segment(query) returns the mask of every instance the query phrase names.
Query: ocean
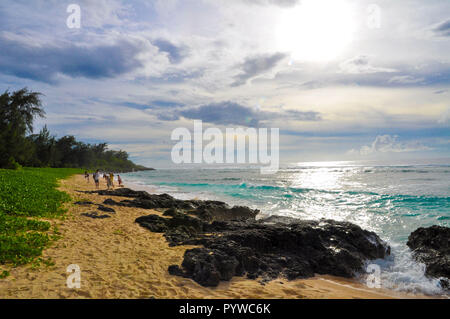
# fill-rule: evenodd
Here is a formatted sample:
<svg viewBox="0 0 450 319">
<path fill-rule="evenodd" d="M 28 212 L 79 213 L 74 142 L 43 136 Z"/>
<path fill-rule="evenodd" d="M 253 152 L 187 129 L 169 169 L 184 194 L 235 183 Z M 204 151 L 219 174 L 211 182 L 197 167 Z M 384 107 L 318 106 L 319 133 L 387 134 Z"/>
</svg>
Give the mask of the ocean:
<svg viewBox="0 0 450 319">
<path fill-rule="evenodd" d="M 316 219 L 325 218 L 352 222 L 368 230 L 373 231 L 390 244 L 392 251 L 388 258 L 370 262 L 381 266 L 381 287 L 415 293 L 442 294 L 438 280 L 424 277 L 424 265 L 414 261 L 406 244 L 409 234 L 418 228 L 434 225 L 450 226 L 450 164 L 420 164 L 376 165 L 366 162 L 319 162 L 285 165 L 274 175 L 261 175 L 258 168 L 212 168 L 162 169 L 122 174 L 125 181 L 157 193 L 167 193 L 179 199 L 211 199 L 224 201 L 231 205 L 243 205 L 261 210 L 260 217 L 273 215 L 286 216 L 302 219 Z"/>
</svg>

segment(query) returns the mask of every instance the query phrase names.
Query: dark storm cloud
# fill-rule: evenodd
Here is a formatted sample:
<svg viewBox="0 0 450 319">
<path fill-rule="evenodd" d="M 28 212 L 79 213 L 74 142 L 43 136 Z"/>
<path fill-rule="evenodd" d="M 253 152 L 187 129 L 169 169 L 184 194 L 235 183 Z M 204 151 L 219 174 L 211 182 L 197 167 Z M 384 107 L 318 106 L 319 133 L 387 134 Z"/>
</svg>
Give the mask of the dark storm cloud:
<svg viewBox="0 0 450 319">
<path fill-rule="evenodd" d="M 175 107 L 184 106 L 184 104 L 179 102 L 172 101 L 166 100 L 155 100 L 149 103 L 155 107 L 165 108 L 164 107 L 170 108 Z"/>
<path fill-rule="evenodd" d="M 229 102 L 223 102 L 219 103 L 214 103 L 201 106 L 200 107 L 181 111 L 180 114 L 184 117 L 190 119 L 199 119 L 206 122 L 224 125 L 235 124 L 235 125 L 256 126 L 258 125 L 260 114 L 249 108 L 243 106 L 237 103 Z"/>
<path fill-rule="evenodd" d="M 172 110 L 169 112 L 156 112 L 158 119 L 163 120 L 170 121 L 179 119 L 181 116 L 187 119 L 200 120 L 210 123 L 221 125 L 258 126 L 262 122 L 266 122 L 272 120 L 278 120 L 280 119 L 302 121 L 321 121 L 321 114 L 317 112 L 305 112 L 293 110 L 280 110 L 280 112 L 272 112 L 259 110 L 247 107 L 237 103 L 229 101 L 222 102 L 208 104 L 193 108 L 185 109 Z"/>
<path fill-rule="evenodd" d="M 63 47 L 51 46 L 31 46 L 24 43 L 0 37 L 0 71 L 1 73 L 42 82 L 54 82 L 57 74 L 63 74 L 72 78 L 81 77 L 97 79 L 100 78 L 111 78 L 126 73 L 143 66 L 141 62 L 136 58 L 137 54 L 143 51 L 145 47 L 143 43 L 124 40 L 120 40 L 113 44 L 87 47 L 70 44 Z"/>
<path fill-rule="evenodd" d="M 442 22 L 433 28 L 433 30 L 437 35 L 441 36 L 450 37 L 450 19 L 447 20 Z"/>
<path fill-rule="evenodd" d="M 287 56 L 286 54 L 282 53 L 277 53 L 269 55 L 261 55 L 247 58 L 240 66 L 241 73 L 240 73 L 234 77 L 234 81 L 231 86 L 239 86 L 245 84 L 247 80 L 263 73 L 270 70 L 276 66 L 279 62 Z"/>
</svg>

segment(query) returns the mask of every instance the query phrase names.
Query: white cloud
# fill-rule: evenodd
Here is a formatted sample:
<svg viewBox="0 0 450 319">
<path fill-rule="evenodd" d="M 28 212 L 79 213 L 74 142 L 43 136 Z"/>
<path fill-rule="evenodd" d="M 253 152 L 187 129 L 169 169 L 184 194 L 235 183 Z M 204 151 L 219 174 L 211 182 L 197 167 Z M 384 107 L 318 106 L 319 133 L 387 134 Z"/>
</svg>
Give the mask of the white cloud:
<svg viewBox="0 0 450 319">
<path fill-rule="evenodd" d="M 406 75 L 402 76 L 395 76 L 390 79 L 389 79 L 388 83 L 405 84 L 412 84 L 423 83 L 425 79 L 423 78 L 416 78 L 412 76 Z"/>
<path fill-rule="evenodd" d="M 126 5 L 120 1 L 114 0 L 98 0 L 94 1 L 88 0 L 81 0 L 80 5 L 82 17 L 82 26 L 85 26 L 98 28 L 102 27 L 106 25 L 113 25 L 118 26 L 123 25 L 126 21 L 125 17 L 129 16 L 132 12 L 131 7 Z"/>
<path fill-rule="evenodd" d="M 450 107 L 448 107 L 442 114 L 440 118 L 438 119 L 438 123 L 443 124 L 450 124 Z"/>
<path fill-rule="evenodd" d="M 431 150 L 431 148 L 423 145 L 420 142 L 416 141 L 400 142 L 397 135 L 378 135 L 372 143 L 371 145 L 367 145 L 363 146 L 358 150 L 353 149 L 348 153 L 353 154 L 358 154 L 365 156 L 378 153 L 392 153 L 409 152 Z"/>
<path fill-rule="evenodd" d="M 364 55 L 360 55 L 349 59 L 341 63 L 339 66 L 342 73 L 353 74 L 362 74 L 383 73 L 388 73 L 397 72 L 397 70 L 389 68 L 379 67 L 372 65 L 368 56 Z"/>
<path fill-rule="evenodd" d="M 383 5 L 383 21 L 381 30 L 369 30 L 365 27 L 366 1 L 359 1 L 355 9 L 364 26 L 358 29 L 342 56 L 328 63 L 312 63 L 299 60 L 288 63 L 290 52 L 279 52 L 275 31 L 284 10 L 290 10 L 300 1 L 292 0 L 206 0 L 198 1 L 156 0 L 152 1 L 80 0 L 82 12 L 82 29 L 70 31 L 66 26 L 66 3 L 54 1 L 22 1 L 2 0 L 0 6 L 2 30 L 0 36 L 4 45 L 0 50 L 4 54 L 12 51 L 11 42 L 22 45 L 9 55 L 14 63 L 5 63 L 0 73 L 2 86 L 11 90 L 25 86 L 45 94 L 44 102 L 48 117 L 44 121 L 56 135 L 75 134 L 78 138 L 91 139 L 126 145 L 130 151 L 142 158 L 153 158 L 156 152 L 165 152 L 164 148 L 152 149 L 151 145 L 163 145 L 175 125 L 191 125 L 192 121 L 182 115 L 178 121 L 162 121 L 160 117 L 176 119 L 180 109 L 166 105 L 174 101 L 191 111 L 202 106 L 228 101 L 250 107 L 262 104 L 256 118 L 263 118 L 269 124 L 294 134 L 319 136 L 323 139 L 300 150 L 295 140 L 285 147 L 313 157 L 322 150 L 335 146 L 339 155 L 355 145 L 361 136 L 396 129 L 403 134 L 427 132 L 427 136 L 443 134 L 442 126 L 449 124 L 450 110 L 444 112 L 448 99 L 449 52 L 450 42 L 443 38 L 417 36 L 417 30 L 424 30 L 446 20 L 444 0 L 437 0 L 435 5 L 423 4 L 411 6 L 399 1 Z M 395 136 L 380 135 L 375 142 L 353 151 L 359 153 L 403 152 L 425 148 L 412 142 L 400 143 Z M 237 108 L 217 107 L 210 116 L 235 122 L 244 114 Z M 37 70 L 44 77 L 54 75 L 58 85 L 31 79 L 29 70 Z M 301 121 L 319 113 L 323 121 Z M 98 47 L 112 48 L 103 54 L 94 55 Z M 334 142 L 333 137 L 350 136 L 346 142 Z M 20 68 L 15 77 L 8 70 L 13 67 Z M 441 23 L 436 31 L 445 31 L 447 24 Z M 163 106 L 155 107 L 153 101 L 160 101 Z M 86 58 L 75 60 L 84 54 Z"/>
</svg>

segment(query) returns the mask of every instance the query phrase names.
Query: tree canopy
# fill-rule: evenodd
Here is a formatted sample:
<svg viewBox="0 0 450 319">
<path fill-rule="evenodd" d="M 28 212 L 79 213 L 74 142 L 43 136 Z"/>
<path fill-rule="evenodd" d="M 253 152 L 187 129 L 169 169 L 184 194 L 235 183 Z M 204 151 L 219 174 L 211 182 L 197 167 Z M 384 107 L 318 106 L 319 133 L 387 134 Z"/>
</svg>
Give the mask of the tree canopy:
<svg viewBox="0 0 450 319">
<path fill-rule="evenodd" d="M 37 134 L 33 134 L 33 122 L 36 117 L 45 117 L 45 112 L 42 107 L 42 103 L 40 98 L 42 94 L 37 92 L 32 92 L 25 88 L 12 93 L 5 91 L 0 97 L 0 168 L 16 168 L 21 166 L 46 167 L 67 167 L 119 171 L 142 170 L 147 168 L 135 164 L 129 159 L 129 155 L 124 151 L 109 150 L 106 143 L 94 144 L 89 144 L 77 141 L 75 137 L 70 135 L 57 138 L 51 134 L 46 126 Z"/>
</svg>

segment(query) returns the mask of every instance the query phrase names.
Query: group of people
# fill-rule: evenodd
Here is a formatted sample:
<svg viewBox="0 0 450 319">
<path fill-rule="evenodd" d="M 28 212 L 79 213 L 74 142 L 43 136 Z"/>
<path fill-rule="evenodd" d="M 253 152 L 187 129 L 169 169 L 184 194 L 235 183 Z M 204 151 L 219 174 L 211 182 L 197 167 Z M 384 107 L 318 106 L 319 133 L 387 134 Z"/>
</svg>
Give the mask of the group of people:
<svg viewBox="0 0 450 319">
<path fill-rule="evenodd" d="M 111 173 L 101 173 L 100 170 L 96 170 L 92 175 L 97 189 L 99 188 L 101 174 L 104 179 L 105 179 L 106 183 L 108 189 L 114 189 L 114 173 L 110 172 Z M 118 188 L 119 187 L 123 187 L 122 179 L 121 179 L 120 175 L 117 175 Z M 88 183 L 89 183 L 89 179 L 90 175 L 89 175 L 88 171 L 85 171 L 85 177 Z"/>
</svg>

